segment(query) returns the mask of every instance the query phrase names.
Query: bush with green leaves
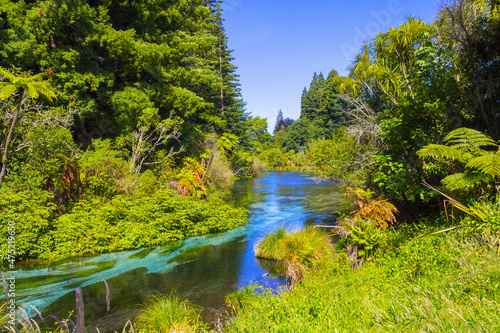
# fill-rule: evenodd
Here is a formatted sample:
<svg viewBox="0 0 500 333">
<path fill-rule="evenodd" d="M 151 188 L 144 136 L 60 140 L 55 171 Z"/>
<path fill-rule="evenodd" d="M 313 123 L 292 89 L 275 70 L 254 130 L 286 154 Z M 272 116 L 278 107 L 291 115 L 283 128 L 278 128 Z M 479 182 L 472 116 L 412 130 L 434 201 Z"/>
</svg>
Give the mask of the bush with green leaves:
<svg viewBox="0 0 500 333">
<path fill-rule="evenodd" d="M 197 201 L 190 197 L 179 196 L 173 190 L 160 190 L 151 196 L 130 197 L 122 195 L 117 195 L 109 201 L 102 198 L 91 198 L 75 204 L 71 212 L 57 217 L 55 205 L 51 203 L 52 194 L 39 190 L 33 193 L 27 192 L 14 193 L 8 192 L 0 194 L 0 206 L 2 227 L 0 231 L 0 237 L 8 238 L 8 221 L 15 221 L 16 235 L 16 259 L 42 258 L 52 259 L 85 254 L 93 254 L 131 249 L 162 244 L 192 236 L 197 236 L 225 231 L 246 223 L 247 213 L 244 209 L 235 209 L 224 204 L 221 199 L 210 199 L 206 201 Z M 2 242 L 3 253 L 7 253 L 7 242 Z M 8 257 L 2 257 L 2 261 L 6 261 Z"/>
<path fill-rule="evenodd" d="M 9 231 L 14 231 L 15 245 L 15 256 L 16 260 L 38 257 L 48 253 L 53 249 L 53 240 L 51 232 L 54 228 L 53 223 L 56 217 L 56 206 L 52 203 L 53 195 L 45 191 L 35 189 L 31 191 L 15 192 L 10 191 L 6 188 L 2 186 L 0 194 L 0 237 L 2 240 L 0 243 L 0 250 L 2 254 L 1 261 L 7 262 Z"/>
<path fill-rule="evenodd" d="M 117 251 L 157 245 L 189 237 L 225 231 L 246 223 L 246 211 L 242 209 L 235 209 L 223 204 L 222 199 L 211 199 L 207 201 L 198 201 L 191 198 L 178 195 L 173 190 L 161 190 L 150 196 L 146 196 L 135 199 L 120 195 L 116 196 L 108 202 L 103 202 L 98 199 L 90 201 L 83 201 L 74 207 L 71 213 L 61 216 L 57 221 L 53 235 L 55 247 L 51 253 L 45 253 L 45 256 L 69 256 L 88 253 L 88 254 Z"/>
<path fill-rule="evenodd" d="M 323 139 L 311 141 L 307 153 L 307 158 L 321 175 L 333 180 L 340 181 L 349 186 L 361 186 L 366 182 L 367 176 L 370 169 L 371 159 L 370 146 L 357 143 L 355 138 L 347 133 L 346 128 L 339 128 L 331 139 Z"/>
</svg>

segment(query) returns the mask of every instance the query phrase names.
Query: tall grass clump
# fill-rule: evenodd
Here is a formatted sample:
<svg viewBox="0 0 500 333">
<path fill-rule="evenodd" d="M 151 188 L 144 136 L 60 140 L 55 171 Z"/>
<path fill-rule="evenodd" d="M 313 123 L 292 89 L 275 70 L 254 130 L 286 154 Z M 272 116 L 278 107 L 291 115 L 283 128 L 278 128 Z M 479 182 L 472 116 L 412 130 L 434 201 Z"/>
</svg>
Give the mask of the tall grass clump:
<svg viewBox="0 0 500 333">
<path fill-rule="evenodd" d="M 158 295 L 151 298 L 143 311 L 135 318 L 134 327 L 137 331 L 144 332 L 172 332 L 183 333 L 200 331 L 204 325 L 201 318 L 201 310 L 188 301 L 175 294 L 169 295 Z"/>
<path fill-rule="evenodd" d="M 319 230 L 309 227 L 305 228 L 301 230 L 288 233 L 283 225 L 282 226 L 262 239 L 256 244 L 255 249 L 256 257 L 264 259 L 278 260 L 283 268 L 282 274 L 286 275 L 290 289 L 297 282 L 303 278 L 307 269 L 314 267 L 316 263 L 320 261 L 331 253 L 333 249 L 329 237 Z"/>
<path fill-rule="evenodd" d="M 267 259 L 274 260 L 278 260 L 282 259 L 283 241 L 287 235 L 287 233 L 284 225 L 283 225 L 277 229 L 273 232 L 271 232 L 257 243 L 254 248 L 255 254 L 257 258 Z"/>
</svg>

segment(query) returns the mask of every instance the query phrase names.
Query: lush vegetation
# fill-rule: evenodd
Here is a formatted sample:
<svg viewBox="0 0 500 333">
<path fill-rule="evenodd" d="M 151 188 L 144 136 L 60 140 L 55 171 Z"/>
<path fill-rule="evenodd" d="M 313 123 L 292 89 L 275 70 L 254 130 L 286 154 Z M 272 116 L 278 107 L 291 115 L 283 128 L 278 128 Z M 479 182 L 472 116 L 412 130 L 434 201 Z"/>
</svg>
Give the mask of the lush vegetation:
<svg viewBox="0 0 500 333">
<path fill-rule="evenodd" d="M 0 184 L 1 237 L 7 237 L 7 221 L 15 221 L 18 235 L 17 259 L 46 258 L 119 250 L 159 244 L 186 237 L 225 230 L 244 223 L 245 213 L 226 206 L 216 197 L 226 197 L 235 179 L 259 174 L 265 166 L 253 153 L 269 139 L 266 120 L 251 116 L 246 112 L 226 36 L 219 1 L 187 1 L 133 2 L 86 1 L 66 2 L 47 0 L 43 1 L 1 1 L 0 6 L 0 146 L 2 153 Z"/>
<path fill-rule="evenodd" d="M 314 75 L 310 87 L 303 90 L 301 117 L 297 121 L 278 119 L 274 137 L 269 146 L 274 151 L 270 158 L 263 155 L 269 166 L 277 168 L 313 166 L 321 176 L 341 181 L 358 208 L 351 213 L 338 219 L 336 226 L 325 228 L 338 237 L 333 258 L 309 270 L 291 292 L 255 294 L 248 289 L 229 297 L 228 302 L 237 314 L 226 329 L 231 332 L 294 331 L 446 331 L 462 330 L 484 332 L 498 329 L 498 284 L 500 160 L 500 136 L 499 83 L 500 49 L 497 42 L 500 30 L 500 11 L 497 2 L 460 0 L 443 4 L 434 23 L 429 24 L 411 16 L 398 26 L 381 33 L 366 43 L 354 60 L 347 77 L 340 77 L 334 69 L 325 80 L 322 73 Z M 288 255 L 286 249 L 276 247 L 287 236 L 282 229 L 264 239 L 255 254 L 280 260 Z M 410 222 L 420 226 L 412 230 Z"/>
<path fill-rule="evenodd" d="M 285 275 L 289 288 L 292 288 L 296 283 L 302 279 L 308 269 L 314 269 L 317 263 L 330 255 L 332 249 L 329 237 L 317 229 L 311 227 L 298 231 L 287 232 L 283 226 L 265 237 L 255 245 L 255 254 L 257 258 L 277 261 L 275 272 L 278 274 Z"/>
<path fill-rule="evenodd" d="M 386 255 L 366 264 L 360 269 L 352 270 L 349 260 L 345 254 L 339 253 L 331 260 L 325 261 L 323 268 L 307 275 L 306 279 L 289 292 L 282 291 L 279 295 L 273 295 L 270 291 L 258 294 L 243 290 L 227 299 L 239 313 L 228 325 L 226 332 L 276 332 L 281 331 L 320 332 L 350 331 L 417 332 L 423 329 L 430 332 L 457 331 L 491 332 L 499 329 L 498 303 L 500 299 L 498 288 L 500 281 L 499 258 L 496 252 L 497 247 L 483 240 L 457 233 L 428 237 L 409 244 L 407 234 L 402 232 L 393 236 L 391 240 L 405 243 L 388 251 Z"/>
<path fill-rule="evenodd" d="M 141 332 L 193 332 L 200 331 L 204 326 L 201 319 L 201 309 L 196 308 L 194 305 L 174 294 L 167 296 L 159 296 L 153 297 L 147 306 L 135 320 L 135 328 Z"/>
<path fill-rule="evenodd" d="M 294 121 L 279 113 L 272 138 L 267 131 L 267 120 L 247 115 L 224 29 L 220 3 L 212 0 L 138 1 L 4 1 L 0 3 L 0 145 L 2 152 L 0 179 L 0 237 L 8 238 L 8 221 L 16 221 L 18 258 L 52 258 L 157 245 L 190 236 L 226 230 L 245 223 L 246 212 L 224 206 L 221 200 L 237 177 L 254 176 L 265 168 L 280 170 L 313 170 L 323 177 L 341 182 L 357 207 L 351 214 L 340 217 L 336 226 L 324 228 L 335 236 L 336 243 L 314 228 L 288 234 L 283 227 L 256 245 L 257 256 L 277 261 L 277 274 L 286 274 L 293 290 L 287 293 L 255 295 L 250 288 L 229 297 L 230 319 L 225 330 L 241 332 L 290 331 L 454 331 L 494 331 L 498 329 L 500 222 L 500 5 L 494 0 L 460 0 L 444 3 L 432 25 L 410 15 L 399 25 L 382 32 L 363 46 L 344 78 L 333 69 L 326 78 L 317 72 L 302 94 L 300 119 Z M 136 321 L 145 330 L 204 330 L 198 311 L 176 297 L 158 297 Z"/>
</svg>

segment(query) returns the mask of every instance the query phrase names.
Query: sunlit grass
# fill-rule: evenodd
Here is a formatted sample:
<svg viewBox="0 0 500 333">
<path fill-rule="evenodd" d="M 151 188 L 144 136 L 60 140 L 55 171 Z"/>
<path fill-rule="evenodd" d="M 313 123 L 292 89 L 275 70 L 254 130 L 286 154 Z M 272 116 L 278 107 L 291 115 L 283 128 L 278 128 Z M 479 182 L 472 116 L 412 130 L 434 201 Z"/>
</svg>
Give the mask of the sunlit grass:
<svg viewBox="0 0 500 333">
<path fill-rule="evenodd" d="M 169 295 L 159 295 L 151 298 L 145 308 L 134 320 L 134 327 L 137 331 L 144 332 L 176 332 L 180 333 L 195 332 L 199 331 L 203 326 L 201 318 L 201 310 L 190 302 L 174 294 Z"/>
<path fill-rule="evenodd" d="M 303 278 L 306 273 L 307 267 L 312 268 L 316 262 L 320 261 L 330 254 L 333 249 L 329 238 L 320 230 L 308 227 L 298 231 L 287 232 L 284 226 L 282 226 L 259 241 L 255 247 L 255 253 L 258 258 L 275 260 L 279 261 L 278 270 L 282 269 L 282 274 L 286 275 L 290 287 Z"/>
<path fill-rule="evenodd" d="M 344 253 L 334 253 L 333 259 L 310 274 L 290 292 L 282 292 L 278 297 L 268 293 L 263 295 L 245 295 L 245 300 L 240 302 L 241 310 L 227 328 L 227 332 L 421 332 L 500 332 L 500 259 L 496 254 L 496 247 L 489 243 L 467 235 L 451 233 L 449 234 L 425 238 L 413 243 L 404 245 L 386 256 L 367 263 L 360 269 L 352 270 Z"/>
</svg>

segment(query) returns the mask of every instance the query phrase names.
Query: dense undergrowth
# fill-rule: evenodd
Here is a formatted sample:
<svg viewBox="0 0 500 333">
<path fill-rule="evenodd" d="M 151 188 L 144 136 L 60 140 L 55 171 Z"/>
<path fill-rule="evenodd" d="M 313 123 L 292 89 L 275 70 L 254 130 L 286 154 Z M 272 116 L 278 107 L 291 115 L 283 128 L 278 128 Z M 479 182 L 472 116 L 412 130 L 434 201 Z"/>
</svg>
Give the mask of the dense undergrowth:
<svg viewBox="0 0 500 333">
<path fill-rule="evenodd" d="M 24 221 L 17 224 L 17 254 L 19 259 L 32 258 L 52 259 L 85 254 L 92 254 L 125 250 L 158 245 L 189 237 L 225 231 L 246 223 L 247 212 L 243 209 L 236 209 L 225 205 L 221 199 L 198 200 L 188 197 L 177 195 L 173 190 L 158 190 L 153 195 L 134 198 L 119 194 L 109 201 L 101 198 L 79 201 L 68 214 L 59 216 L 55 213 L 56 205 L 50 205 L 50 195 L 42 196 L 42 191 L 37 195 L 23 194 L 0 194 L 0 206 L 4 207 L 0 220 L 2 222 L 0 231 L 2 235 L 8 235 L 8 221 Z M 7 254 L 7 242 L 2 242 L 0 247 Z"/>
</svg>

